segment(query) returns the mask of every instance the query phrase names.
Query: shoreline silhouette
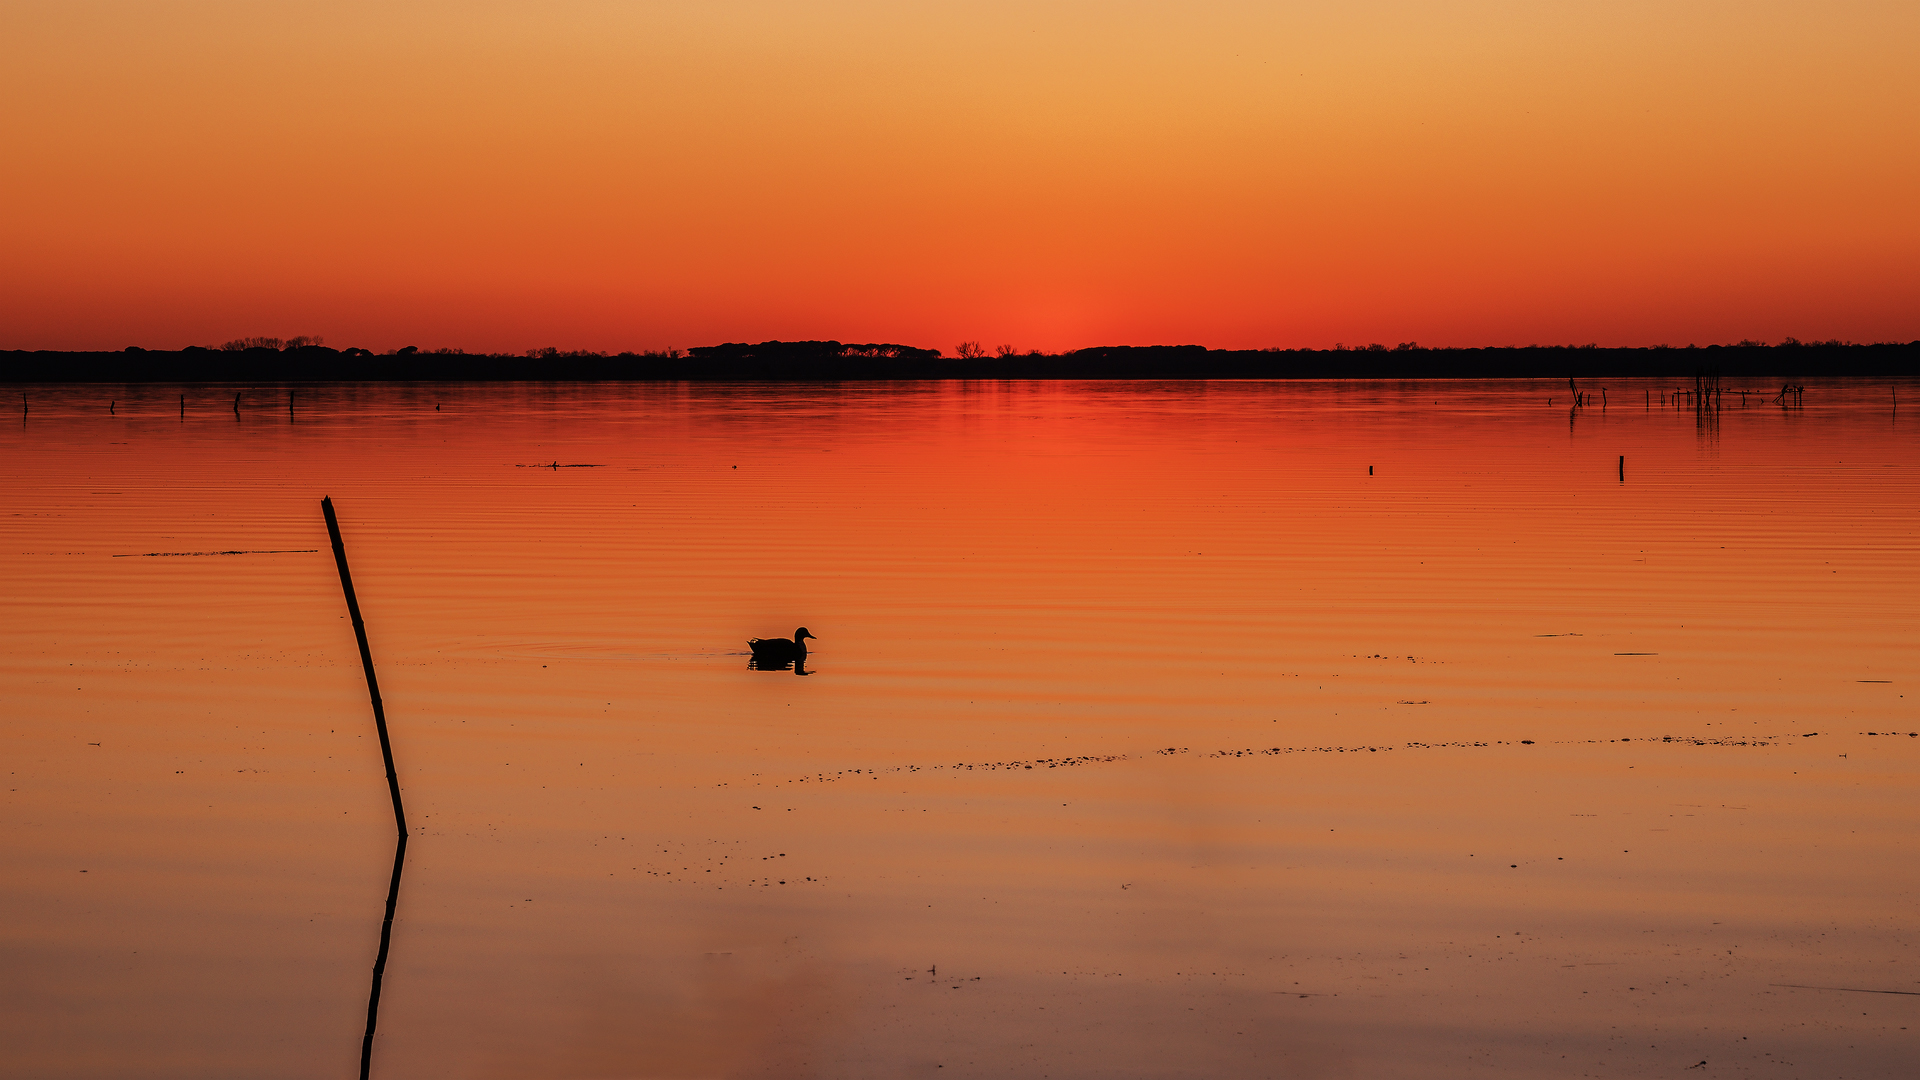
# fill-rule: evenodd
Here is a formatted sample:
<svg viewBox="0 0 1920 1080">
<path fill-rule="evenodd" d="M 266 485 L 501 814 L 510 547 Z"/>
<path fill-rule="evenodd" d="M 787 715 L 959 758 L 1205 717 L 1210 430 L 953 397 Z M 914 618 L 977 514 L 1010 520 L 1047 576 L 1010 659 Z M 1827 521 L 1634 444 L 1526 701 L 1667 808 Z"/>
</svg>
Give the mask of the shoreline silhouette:
<svg viewBox="0 0 1920 1080">
<path fill-rule="evenodd" d="M 1729 378 L 1879 377 L 1920 375 L 1920 343 L 1785 342 L 1675 347 L 1528 346 L 1431 348 L 1412 343 L 1328 349 L 1213 349 L 1198 345 L 1100 346 L 1056 353 L 1008 349 L 989 354 L 975 343 L 962 343 L 958 356 L 906 345 L 802 341 L 735 343 L 660 352 L 599 352 L 538 349 L 517 355 L 409 348 L 382 354 L 359 348 L 339 349 L 296 339 L 284 345 L 120 351 L 0 351 L 0 383 L 353 382 L 623 381 L 805 381 L 1513 378 L 1691 377 L 1704 369 Z"/>
</svg>

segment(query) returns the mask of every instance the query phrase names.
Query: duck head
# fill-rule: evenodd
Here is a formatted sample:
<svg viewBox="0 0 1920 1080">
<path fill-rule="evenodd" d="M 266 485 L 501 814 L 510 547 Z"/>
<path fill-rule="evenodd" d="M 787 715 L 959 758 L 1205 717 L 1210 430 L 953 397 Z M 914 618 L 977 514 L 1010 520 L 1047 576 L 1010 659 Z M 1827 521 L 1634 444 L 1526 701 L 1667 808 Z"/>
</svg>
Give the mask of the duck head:
<svg viewBox="0 0 1920 1080">
<path fill-rule="evenodd" d="M 804 626 L 796 630 L 793 640 L 797 644 L 807 639 L 811 638 L 815 640 L 820 640 L 810 633 Z"/>
</svg>

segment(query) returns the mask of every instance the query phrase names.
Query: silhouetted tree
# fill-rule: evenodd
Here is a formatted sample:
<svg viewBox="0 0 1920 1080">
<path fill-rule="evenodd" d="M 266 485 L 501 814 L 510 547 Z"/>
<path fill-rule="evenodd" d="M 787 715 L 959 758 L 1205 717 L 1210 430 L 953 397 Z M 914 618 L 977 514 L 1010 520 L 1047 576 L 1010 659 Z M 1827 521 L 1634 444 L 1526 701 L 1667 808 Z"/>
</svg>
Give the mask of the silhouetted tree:
<svg viewBox="0 0 1920 1080">
<path fill-rule="evenodd" d="M 978 341 L 963 341 L 956 346 L 956 354 L 963 359 L 974 359 L 981 358 L 987 355 L 985 350 Z"/>
</svg>

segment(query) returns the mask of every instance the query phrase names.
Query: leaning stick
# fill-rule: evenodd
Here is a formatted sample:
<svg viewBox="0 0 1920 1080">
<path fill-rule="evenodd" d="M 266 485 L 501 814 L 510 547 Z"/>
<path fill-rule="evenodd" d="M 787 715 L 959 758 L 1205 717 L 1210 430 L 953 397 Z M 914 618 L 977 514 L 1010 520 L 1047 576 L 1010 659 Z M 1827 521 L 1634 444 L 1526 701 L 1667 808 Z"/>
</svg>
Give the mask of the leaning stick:
<svg viewBox="0 0 1920 1080">
<path fill-rule="evenodd" d="M 347 558 L 333 506 L 329 497 L 322 500 L 322 507 L 351 621 L 356 637 L 370 695 L 372 708 L 382 750 L 398 834 L 402 837 L 408 835 L 400 789 L 397 780 L 383 705 L 378 687 L 365 628 L 351 579 Z"/>
</svg>

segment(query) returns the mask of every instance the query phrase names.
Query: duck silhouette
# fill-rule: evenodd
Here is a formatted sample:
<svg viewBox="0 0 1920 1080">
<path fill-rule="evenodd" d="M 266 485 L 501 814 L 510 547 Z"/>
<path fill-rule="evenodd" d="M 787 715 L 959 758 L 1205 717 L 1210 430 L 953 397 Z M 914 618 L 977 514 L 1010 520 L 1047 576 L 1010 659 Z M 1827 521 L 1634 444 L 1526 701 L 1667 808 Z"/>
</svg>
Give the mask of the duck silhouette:
<svg viewBox="0 0 1920 1080">
<path fill-rule="evenodd" d="M 796 630 L 792 639 L 750 639 L 748 643 L 755 660 L 762 663 L 776 663 L 804 661 L 808 652 L 805 641 L 810 638 L 819 640 L 803 626 Z"/>
</svg>

